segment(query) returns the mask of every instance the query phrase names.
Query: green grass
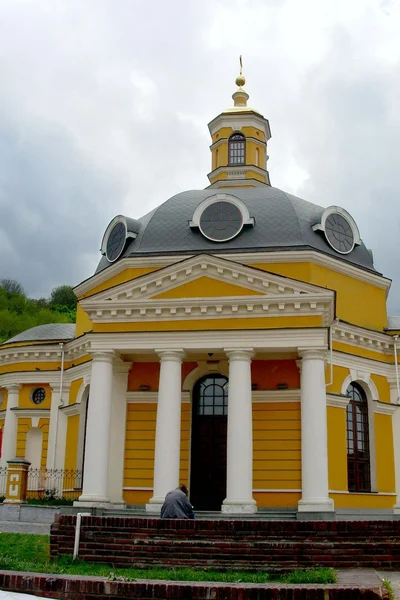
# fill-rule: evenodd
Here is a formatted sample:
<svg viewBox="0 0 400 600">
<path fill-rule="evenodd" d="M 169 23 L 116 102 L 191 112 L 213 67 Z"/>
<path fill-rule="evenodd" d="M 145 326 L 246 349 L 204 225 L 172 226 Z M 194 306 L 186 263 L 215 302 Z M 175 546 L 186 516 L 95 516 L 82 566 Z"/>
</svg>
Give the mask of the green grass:
<svg viewBox="0 0 400 600">
<path fill-rule="evenodd" d="M 263 583 L 273 581 L 281 581 L 285 583 L 316 583 L 327 584 L 336 582 L 336 575 L 334 570 L 329 568 L 321 568 L 293 571 L 280 577 L 264 572 L 253 573 L 238 571 L 230 571 L 222 572 L 215 569 L 163 569 L 159 568 L 147 569 L 114 569 L 108 565 L 78 561 L 73 561 L 71 556 L 62 557 L 56 561 L 51 561 L 49 557 L 49 537 L 41 535 L 0 533 L 0 569 L 43 573 L 85 575 L 101 576 L 129 581 L 140 579 L 165 579 L 179 581 L 206 581 Z"/>
</svg>

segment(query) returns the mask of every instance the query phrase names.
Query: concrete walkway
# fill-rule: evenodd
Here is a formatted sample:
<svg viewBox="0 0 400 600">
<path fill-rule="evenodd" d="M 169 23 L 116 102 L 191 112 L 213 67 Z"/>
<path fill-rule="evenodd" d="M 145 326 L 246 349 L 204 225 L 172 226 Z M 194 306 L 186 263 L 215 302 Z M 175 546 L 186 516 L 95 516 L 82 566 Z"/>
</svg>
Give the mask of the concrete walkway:
<svg viewBox="0 0 400 600">
<path fill-rule="evenodd" d="M 49 535 L 50 531 L 50 524 L 46 523 L 42 523 L 15 521 L 0 521 L 0 532 L 15 533 L 34 534 Z"/>
<path fill-rule="evenodd" d="M 379 577 L 383 580 L 387 580 L 391 583 L 395 599 L 400 600 L 400 571 L 378 571 Z"/>
</svg>

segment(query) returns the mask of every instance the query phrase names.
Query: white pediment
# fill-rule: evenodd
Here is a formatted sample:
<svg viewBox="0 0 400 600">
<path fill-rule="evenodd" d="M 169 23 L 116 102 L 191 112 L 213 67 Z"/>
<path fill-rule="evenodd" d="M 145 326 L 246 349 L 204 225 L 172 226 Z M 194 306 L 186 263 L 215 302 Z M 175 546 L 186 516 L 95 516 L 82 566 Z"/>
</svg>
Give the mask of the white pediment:
<svg viewBox="0 0 400 600">
<path fill-rule="evenodd" d="M 328 312 L 333 316 L 334 292 L 330 290 L 284 277 L 252 267 L 246 266 L 210 255 L 199 255 L 185 260 L 111 288 L 84 299 L 79 302 L 94 322 L 150 320 L 185 318 L 218 318 L 253 313 L 253 316 L 264 313 L 284 314 L 290 305 L 296 314 L 320 314 Z M 199 297 L 185 297 L 183 286 L 201 278 L 207 278 L 240 288 L 240 294 Z M 160 298 L 163 294 L 172 290 L 178 290 L 182 286 L 182 294 L 178 293 L 172 298 Z"/>
</svg>

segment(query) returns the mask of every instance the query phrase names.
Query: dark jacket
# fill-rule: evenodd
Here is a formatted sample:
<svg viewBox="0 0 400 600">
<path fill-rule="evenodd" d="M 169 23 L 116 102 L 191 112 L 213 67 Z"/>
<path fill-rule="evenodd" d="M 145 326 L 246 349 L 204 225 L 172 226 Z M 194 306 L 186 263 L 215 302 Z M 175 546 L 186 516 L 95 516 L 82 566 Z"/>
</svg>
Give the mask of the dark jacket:
<svg viewBox="0 0 400 600">
<path fill-rule="evenodd" d="M 161 509 L 161 518 L 191 519 L 195 518 L 192 505 L 190 503 L 185 493 L 178 488 L 167 493 L 164 503 Z"/>
</svg>

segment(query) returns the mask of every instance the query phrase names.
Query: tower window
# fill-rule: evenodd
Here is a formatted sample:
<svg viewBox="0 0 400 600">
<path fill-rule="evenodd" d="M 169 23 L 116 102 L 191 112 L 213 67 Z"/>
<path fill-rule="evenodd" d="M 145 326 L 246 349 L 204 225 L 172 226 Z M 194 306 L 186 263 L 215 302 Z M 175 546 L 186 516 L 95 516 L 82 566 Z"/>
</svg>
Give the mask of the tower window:
<svg viewBox="0 0 400 600">
<path fill-rule="evenodd" d="M 245 164 L 245 137 L 242 133 L 237 133 L 232 135 L 229 139 L 229 165 L 241 165 Z"/>
<path fill-rule="evenodd" d="M 359 384 L 352 382 L 347 389 L 347 395 L 351 398 L 346 410 L 347 424 L 347 445 L 348 479 L 348 490 L 354 492 L 369 492 L 371 489 L 370 466 L 369 434 L 368 413 L 368 404 L 365 392 Z"/>
</svg>

